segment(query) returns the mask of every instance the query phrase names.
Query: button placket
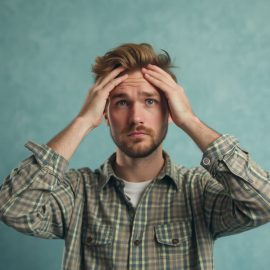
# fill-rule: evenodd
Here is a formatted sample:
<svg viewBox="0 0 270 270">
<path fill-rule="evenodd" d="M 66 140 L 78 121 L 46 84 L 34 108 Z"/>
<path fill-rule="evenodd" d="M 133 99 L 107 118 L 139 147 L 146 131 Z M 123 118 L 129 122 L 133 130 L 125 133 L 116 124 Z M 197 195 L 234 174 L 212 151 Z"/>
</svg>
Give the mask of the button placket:
<svg viewBox="0 0 270 270">
<path fill-rule="evenodd" d="M 146 223 L 145 217 L 146 216 L 141 214 L 142 209 L 141 205 L 146 202 L 145 201 L 146 197 L 149 196 L 149 192 L 151 192 L 153 185 L 154 181 L 147 186 L 147 187 L 144 192 L 136 209 L 134 209 L 134 214 L 133 221 L 131 225 L 131 233 L 130 246 L 131 244 L 129 260 L 130 265 L 133 265 L 135 261 L 139 261 L 142 260 L 142 255 L 140 251 L 140 250 L 144 244 L 143 235 L 144 228 L 141 225 Z"/>
</svg>

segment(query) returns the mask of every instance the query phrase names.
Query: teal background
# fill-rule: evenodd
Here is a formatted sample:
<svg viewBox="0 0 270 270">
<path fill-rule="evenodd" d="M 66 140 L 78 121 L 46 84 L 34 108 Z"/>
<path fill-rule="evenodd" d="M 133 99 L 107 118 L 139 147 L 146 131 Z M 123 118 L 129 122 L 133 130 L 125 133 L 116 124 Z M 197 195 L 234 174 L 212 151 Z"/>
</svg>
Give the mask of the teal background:
<svg viewBox="0 0 270 270">
<path fill-rule="evenodd" d="M 270 93 L 269 89 L 270 79 L 270 0 L 229 0 L 225 1 L 207 0 L 177 0 L 169 1 L 155 0 L 143 1 L 115 0 L 111 1 L 99 0 L 58 1 L 46 0 L 1 0 L 0 5 L 0 130 L 0 183 L 23 158 L 31 154 L 22 146 L 29 140 L 44 143 L 66 126 L 78 112 L 93 81 L 90 72 L 90 68 L 96 56 L 104 54 L 108 50 L 124 42 L 149 42 L 158 50 L 163 49 L 168 51 L 177 66 L 175 72 L 184 87 L 196 114 L 206 123 L 220 132 L 232 134 L 239 138 L 241 144 L 263 168 L 269 170 L 270 149 L 269 144 L 270 121 L 269 108 Z M 60 269 L 63 247 L 65 243 L 61 240 L 45 240 L 22 235 L 0 222 L 0 268 L 5 270 Z M 217 270 L 264 270 L 269 269 L 270 225 L 268 224 L 251 231 L 218 240 L 215 245 L 215 265 Z M 70 163 L 70 167 L 76 168 L 89 165 L 93 170 L 115 150 L 107 128 L 104 123 L 92 132 L 82 143 Z M 164 146 L 176 162 L 191 167 L 199 164 L 202 155 L 192 141 L 178 128 L 171 126 Z"/>
</svg>

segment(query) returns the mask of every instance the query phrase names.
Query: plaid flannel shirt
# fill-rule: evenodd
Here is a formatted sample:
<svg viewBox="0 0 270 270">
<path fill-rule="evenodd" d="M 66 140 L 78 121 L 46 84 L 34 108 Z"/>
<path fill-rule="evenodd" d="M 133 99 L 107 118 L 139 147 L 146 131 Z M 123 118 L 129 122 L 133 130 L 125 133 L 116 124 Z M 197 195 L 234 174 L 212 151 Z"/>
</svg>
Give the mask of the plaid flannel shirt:
<svg viewBox="0 0 270 270">
<path fill-rule="evenodd" d="M 159 174 L 146 188 L 136 210 L 124 194 L 124 184 L 114 173 L 111 163 L 115 157 L 115 153 L 98 169 L 93 171 L 88 168 L 72 169 L 68 170 L 68 162 L 46 145 L 40 145 L 29 141 L 25 146 L 32 151 L 33 155 L 21 162 L 5 180 L 0 189 L 0 219 L 17 230 L 30 235 L 45 238 L 61 238 L 65 240 L 65 249 L 62 265 L 63 270 L 105 269 L 128 270 L 153 270 L 163 269 L 170 270 L 213 269 L 213 243 L 216 238 L 250 229 L 270 220 L 270 188 L 269 173 L 260 168 L 250 157 L 248 153 L 240 148 L 238 141 L 233 136 L 223 135 L 210 145 L 203 155 L 200 167 L 190 169 L 174 164 L 164 151 L 165 165 Z"/>
</svg>

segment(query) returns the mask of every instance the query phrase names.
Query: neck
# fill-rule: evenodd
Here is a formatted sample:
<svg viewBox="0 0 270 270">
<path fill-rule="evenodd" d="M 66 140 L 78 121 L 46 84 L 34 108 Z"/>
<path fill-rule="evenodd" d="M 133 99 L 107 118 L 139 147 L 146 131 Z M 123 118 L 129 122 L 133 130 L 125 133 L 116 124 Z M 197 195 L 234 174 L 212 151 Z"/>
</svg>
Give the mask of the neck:
<svg viewBox="0 0 270 270">
<path fill-rule="evenodd" d="M 116 161 L 115 159 L 114 169 L 117 176 L 131 182 L 141 182 L 153 179 L 158 175 L 164 164 L 164 159 L 162 151 L 162 147 L 160 146 L 152 153 L 148 156 L 143 158 L 132 158 L 123 153 L 120 149 L 117 149 L 116 154 Z"/>
</svg>

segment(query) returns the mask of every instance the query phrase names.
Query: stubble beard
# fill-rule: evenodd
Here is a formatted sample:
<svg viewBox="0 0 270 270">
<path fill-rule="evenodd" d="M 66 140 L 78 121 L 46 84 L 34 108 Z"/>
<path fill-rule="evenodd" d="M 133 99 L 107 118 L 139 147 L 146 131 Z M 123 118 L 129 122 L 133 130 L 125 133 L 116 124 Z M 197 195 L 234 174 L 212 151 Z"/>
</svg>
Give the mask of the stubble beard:
<svg viewBox="0 0 270 270">
<path fill-rule="evenodd" d="M 118 136 L 113 135 L 112 132 L 111 127 L 110 130 L 111 138 L 119 149 L 130 158 L 143 158 L 147 157 L 153 153 L 162 143 L 166 137 L 168 129 L 168 123 L 162 127 L 162 128 L 157 138 L 154 137 L 154 133 L 153 130 L 149 130 L 148 134 L 144 136 L 149 136 L 150 138 L 150 143 L 145 143 L 146 138 L 135 138 L 129 143 L 127 143 L 125 139 L 121 139 L 126 136 L 126 132 L 124 132 Z"/>
</svg>

